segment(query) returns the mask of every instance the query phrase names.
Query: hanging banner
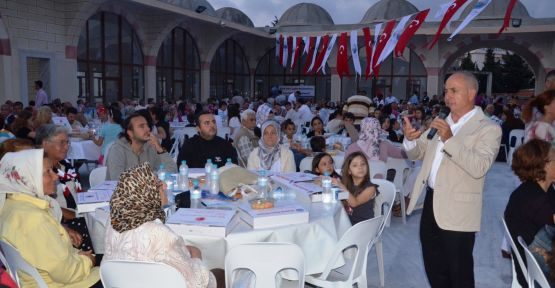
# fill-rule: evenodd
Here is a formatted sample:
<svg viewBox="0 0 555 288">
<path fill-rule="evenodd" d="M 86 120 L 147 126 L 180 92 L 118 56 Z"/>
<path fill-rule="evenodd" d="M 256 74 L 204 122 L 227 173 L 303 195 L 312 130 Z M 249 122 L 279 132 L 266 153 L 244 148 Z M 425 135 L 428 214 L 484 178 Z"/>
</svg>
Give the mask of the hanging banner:
<svg viewBox="0 0 555 288">
<path fill-rule="evenodd" d="M 461 31 L 476 17 L 493 1 L 491 0 L 478 0 L 475 6 L 468 14 L 465 19 L 461 22 L 457 28 L 450 36 L 447 40 L 448 41 L 452 41 L 453 38 Z"/>
<path fill-rule="evenodd" d="M 337 58 L 336 61 L 337 72 L 340 78 L 341 78 L 345 75 L 349 75 L 348 57 L 347 48 L 347 33 L 343 32 L 340 36 L 338 44 Z"/>
<path fill-rule="evenodd" d="M 299 37 L 293 37 L 293 53 L 291 61 L 291 69 L 293 70 L 295 67 L 299 57 L 300 53 L 301 41 L 303 40 Z"/>
<path fill-rule="evenodd" d="M 284 40 L 283 47 L 283 52 L 282 63 L 281 61 L 282 66 L 286 68 L 287 67 L 288 59 L 288 54 L 289 50 L 288 45 L 288 37 L 284 35 L 283 40 Z"/>
<path fill-rule="evenodd" d="M 465 4 L 467 0 L 453 0 L 449 6 L 449 7 L 445 13 L 438 29 L 433 40 L 432 41 L 428 49 L 432 49 L 439 39 L 441 33 L 447 24 L 458 10 Z"/>
<path fill-rule="evenodd" d="M 281 36 L 280 34 L 276 34 L 275 45 L 276 49 L 275 50 L 275 57 L 278 58 L 279 58 L 279 52 L 278 47 L 280 47 L 280 36 Z M 281 64 L 281 61 L 280 62 Z"/>
<path fill-rule="evenodd" d="M 317 36 L 316 39 L 316 43 L 314 47 L 313 55 L 312 56 L 311 63 L 307 71 L 307 73 L 312 71 L 313 68 L 315 63 L 316 58 L 318 54 L 321 38 L 321 36 Z M 307 60 L 311 60 L 309 59 L 307 58 Z"/>
<path fill-rule="evenodd" d="M 317 71 L 315 72 L 323 71 L 321 72 L 325 75 L 326 74 L 325 69 L 325 67 L 327 63 L 327 61 L 335 44 L 337 38 L 337 34 L 333 34 L 328 46 L 327 47 L 326 51 L 325 49 L 325 54 L 321 63 Z"/>
<path fill-rule="evenodd" d="M 315 64 L 312 70 L 313 73 L 316 73 L 320 66 L 323 62 L 323 59 L 329 46 L 330 42 L 330 36 L 328 35 L 326 35 L 322 37 L 323 40 L 323 44 L 321 48 L 318 53 Z"/>
<path fill-rule="evenodd" d="M 516 4 L 516 0 L 510 0 L 504 17 L 504 21 L 502 26 L 498 33 L 498 35 L 502 33 L 508 26 L 509 28 L 509 23 L 512 13 L 513 10 Z"/>
<path fill-rule="evenodd" d="M 371 73 L 373 48 L 371 37 L 371 31 L 369 27 L 364 27 L 363 30 L 364 37 L 365 43 L 364 41 L 365 47 L 366 59 L 365 80 L 366 78 L 367 80 Z"/>
<path fill-rule="evenodd" d="M 307 50 L 307 55 L 305 63 L 303 70 L 303 73 L 306 74 L 308 73 L 308 70 L 311 64 L 311 60 L 313 57 L 313 56 L 315 49 L 316 37 L 309 37 L 309 41 L 307 45 L 305 41 L 305 50 Z"/>
<path fill-rule="evenodd" d="M 361 75 L 361 69 L 359 56 L 358 47 L 358 31 L 353 29 L 350 33 L 350 44 L 352 59 L 356 75 L 360 77 Z"/>
<path fill-rule="evenodd" d="M 407 15 L 402 18 L 397 25 L 393 31 L 390 38 L 387 43 L 380 56 L 380 57 L 377 62 L 378 65 L 384 61 L 391 53 L 394 49 L 397 44 L 400 37 L 404 29 L 406 24 L 408 21 L 414 14 L 410 15 Z"/>
<path fill-rule="evenodd" d="M 283 60 L 283 43 L 284 45 L 283 35 L 280 34 L 279 39 L 279 62 L 282 66 Z"/>
<path fill-rule="evenodd" d="M 387 22 L 385 27 L 383 31 L 380 35 L 376 44 L 375 50 L 373 55 L 372 58 L 372 69 L 373 73 L 377 79 L 379 72 L 379 65 L 378 60 L 385 47 L 386 44 L 390 38 L 392 33 L 392 31 L 395 26 L 396 20 L 394 19 Z"/>
<path fill-rule="evenodd" d="M 394 52 L 395 57 L 402 57 L 405 48 L 410 40 L 416 32 L 424 22 L 430 10 L 431 9 L 426 9 L 426 10 L 419 12 L 413 20 L 409 24 L 407 28 L 403 31 L 395 48 L 395 54 Z"/>
</svg>

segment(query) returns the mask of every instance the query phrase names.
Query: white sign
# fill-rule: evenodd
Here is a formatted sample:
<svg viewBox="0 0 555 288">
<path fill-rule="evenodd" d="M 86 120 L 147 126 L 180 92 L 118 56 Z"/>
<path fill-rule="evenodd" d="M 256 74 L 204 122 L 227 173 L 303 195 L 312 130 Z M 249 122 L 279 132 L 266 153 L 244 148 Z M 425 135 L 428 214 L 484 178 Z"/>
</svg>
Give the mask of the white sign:
<svg viewBox="0 0 555 288">
<path fill-rule="evenodd" d="M 280 85 L 279 88 L 282 92 L 282 94 L 289 95 L 295 92 L 296 91 L 300 91 L 301 95 L 300 97 L 314 97 L 315 95 L 315 86 L 313 85 Z"/>
</svg>

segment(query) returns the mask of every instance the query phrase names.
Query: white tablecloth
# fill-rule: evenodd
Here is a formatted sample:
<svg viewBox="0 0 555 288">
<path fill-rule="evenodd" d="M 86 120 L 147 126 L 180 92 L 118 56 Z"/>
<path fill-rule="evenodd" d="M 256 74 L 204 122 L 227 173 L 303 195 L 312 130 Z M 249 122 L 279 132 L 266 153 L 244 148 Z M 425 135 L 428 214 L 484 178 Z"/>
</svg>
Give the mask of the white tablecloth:
<svg viewBox="0 0 555 288">
<path fill-rule="evenodd" d="M 102 149 L 98 146 L 91 140 L 80 141 L 72 140 L 70 148 L 68 152 L 67 159 L 78 160 L 76 159 L 94 160 L 98 160 Z"/>
</svg>

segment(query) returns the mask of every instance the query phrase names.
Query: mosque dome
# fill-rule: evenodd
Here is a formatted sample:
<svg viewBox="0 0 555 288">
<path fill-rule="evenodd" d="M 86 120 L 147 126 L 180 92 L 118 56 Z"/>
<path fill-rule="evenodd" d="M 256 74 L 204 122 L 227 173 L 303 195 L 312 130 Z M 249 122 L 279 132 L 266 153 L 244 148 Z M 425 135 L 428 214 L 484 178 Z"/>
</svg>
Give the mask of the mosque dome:
<svg viewBox="0 0 555 288">
<path fill-rule="evenodd" d="M 414 5 L 409 2 L 405 0 L 381 0 L 373 5 L 367 10 L 360 23 L 367 23 L 380 22 L 384 20 L 401 18 L 401 17 L 415 13 L 419 11 Z"/>
<path fill-rule="evenodd" d="M 278 22 L 278 26 L 284 27 L 285 26 L 295 26 L 318 25 L 334 25 L 333 19 L 327 11 L 323 8 L 315 4 L 309 3 L 300 3 L 291 7 L 284 12 L 280 18 Z"/>
<path fill-rule="evenodd" d="M 224 7 L 217 10 L 216 11 L 217 16 L 225 20 L 235 23 L 250 27 L 254 27 L 254 25 L 250 18 L 244 13 L 241 11 L 235 8 L 229 7 Z"/>
</svg>

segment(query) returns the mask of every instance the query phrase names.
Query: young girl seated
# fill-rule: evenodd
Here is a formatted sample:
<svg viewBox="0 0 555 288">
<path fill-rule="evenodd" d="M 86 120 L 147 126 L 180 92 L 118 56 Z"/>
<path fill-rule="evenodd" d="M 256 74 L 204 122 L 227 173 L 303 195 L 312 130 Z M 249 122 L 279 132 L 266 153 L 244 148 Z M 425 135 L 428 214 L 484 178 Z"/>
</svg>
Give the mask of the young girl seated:
<svg viewBox="0 0 555 288">
<path fill-rule="evenodd" d="M 377 191 L 378 185 L 373 184 L 370 180 L 370 174 L 368 161 L 363 153 L 359 151 L 351 154 L 346 158 L 342 168 L 342 180 L 338 186 L 344 190 L 349 191 L 349 198 L 343 203 L 351 221 L 352 225 L 354 225 L 362 221 L 370 219 L 374 217 L 374 208 L 375 198 L 379 192 Z"/>
<path fill-rule="evenodd" d="M 327 153 L 320 153 L 315 155 L 312 162 L 312 173 L 318 175 L 323 175 L 327 171 L 332 178 L 332 184 L 337 185 L 341 180 L 341 176 L 335 171 L 334 166 L 334 161 L 331 155 Z"/>
</svg>

